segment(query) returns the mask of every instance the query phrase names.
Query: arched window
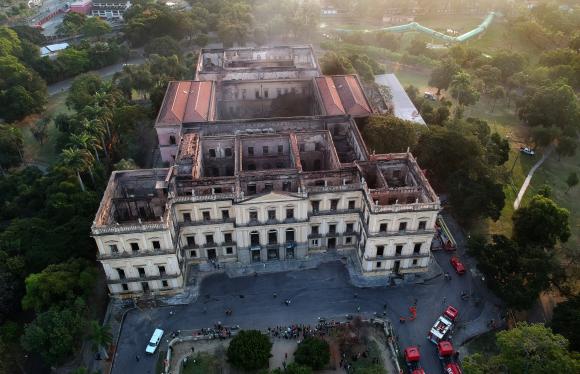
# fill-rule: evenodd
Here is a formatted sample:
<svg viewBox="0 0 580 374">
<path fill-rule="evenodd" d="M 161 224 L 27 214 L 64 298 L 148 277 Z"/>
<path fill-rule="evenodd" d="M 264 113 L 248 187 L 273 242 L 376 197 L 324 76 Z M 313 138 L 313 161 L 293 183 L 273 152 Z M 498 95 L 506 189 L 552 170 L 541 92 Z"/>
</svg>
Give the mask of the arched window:
<svg viewBox="0 0 580 374">
<path fill-rule="evenodd" d="M 285 232 L 285 238 L 287 243 L 294 242 L 295 240 L 295 230 L 291 228 L 287 228 Z"/>
<path fill-rule="evenodd" d="M 250 233 L 250 242 L 252 246 L 259 246 L 260 244 L 260 237 L 259 232 L 255 231 L 254 231 Z"/>
<path fill-rule="evenodd" d="M 169 144 L 171 145 L 175 145 L 176 143 L 176 139 L 175 135 L 170 135 L 169 138 Z"/>
<path fill-rule="evenodd" d="M 269 231 L 268 232 L 268 244 L 272 245 L 273 244 L 278 244 L 277 230 L 271 230 Z"/>
</svg>

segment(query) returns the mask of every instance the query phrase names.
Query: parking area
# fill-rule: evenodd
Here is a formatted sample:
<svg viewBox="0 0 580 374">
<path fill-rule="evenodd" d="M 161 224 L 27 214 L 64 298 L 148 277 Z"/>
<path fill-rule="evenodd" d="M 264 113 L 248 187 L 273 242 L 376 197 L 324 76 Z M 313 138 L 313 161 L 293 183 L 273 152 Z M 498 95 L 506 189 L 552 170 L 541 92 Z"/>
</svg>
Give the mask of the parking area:
<svg viewBox="0 0 580 374">
<path fill-rule="evenodd" d="M 426 339 L 427 332 L 448 304 L 455 306 L 460 311 L 459 326 L 453 338 L 457 346 L 472 335 L 485 331 L 487 320 L 497 317 L 498 310 L 488 298 L 481 281 L 469 270 L 461 276 L 456 275 L 449 261 L 450 253 L 438 252 L 433 255 L 444 272 L 452 274 L 450 281 L 438 276 L 422 284 L 387 287 L 357 288 L 351 285 L 344 263 L 337 261 L 322 264 L 315 269 L 267 274 L 230 279 L 224 274 L 211 275 L 202 282 L 197 301 L 188 305 L 129 311 L 122 329 L 112 373 L 154 373 L 157 357 L 144 354 L 147 342 L 155 328 L 163 328 L 166 332 L 162 346 L 167 345 L 168 333 L 177 330 L 188 330 L 209 327 L 217 323 L 236 325 L 246 329 L 266 329 L 272 326 L 294 323 L 314 324 L 318 317 L 343 318 L 348 314 L 359 314 L 365 317 L 371 317 L 376 313 L 382 314 L 385 309 L 388 316 L 395 324 L 401 348 L 411 345 L 418 345 L 422 352 L 422 363 L 428 372 L 439 372 L 439 366 L 435 346 Z M 417 316 L 415 320 L 399 324 L 400 316 L 409 316 L 409 308 L 417 301 Z M 462 291 L 474 295 L 471 299 L 461 300 Z M 225 310 L 232 310 L 231 316 L 226 316 Z M 284 300 L 292 300 L 288 306 Z"/>
</svg>

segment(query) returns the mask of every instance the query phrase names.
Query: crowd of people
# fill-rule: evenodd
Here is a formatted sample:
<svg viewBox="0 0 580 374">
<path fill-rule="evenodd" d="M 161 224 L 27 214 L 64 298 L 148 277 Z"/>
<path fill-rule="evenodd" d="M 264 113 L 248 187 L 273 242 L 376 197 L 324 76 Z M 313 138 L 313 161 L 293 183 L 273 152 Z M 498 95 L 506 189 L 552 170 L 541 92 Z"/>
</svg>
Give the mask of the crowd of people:
<svg viewBox="0 0 580 374">
<path fill-rule="evenodd" d="M 312 336 L 321 337 L 327 335 L 330 329 L 349 322 L 327 321 L 321 319 L 318 324 L 314 326 L 307 324 L 294 324 L 286 326 L 281 326 L 269 327 L 267 330 L 268 335 L 274 338 L 287 339 L 295 339 L 302 340 L 308 337 L 314 337 Z"/>
</svg>

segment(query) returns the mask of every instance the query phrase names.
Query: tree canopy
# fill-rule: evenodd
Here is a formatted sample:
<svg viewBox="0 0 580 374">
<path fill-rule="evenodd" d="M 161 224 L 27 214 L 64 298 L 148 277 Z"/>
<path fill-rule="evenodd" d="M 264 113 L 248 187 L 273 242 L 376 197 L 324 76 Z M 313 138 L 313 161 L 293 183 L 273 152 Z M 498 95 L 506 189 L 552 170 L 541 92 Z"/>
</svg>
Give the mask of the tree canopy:
<svg viewBox="0 0 580 374">
<path fill-rule="evenodd" d="M 531 200 L 526 206 L 521 207 L 513 213 L 513 235 L 515 240 L 522 245 L 536 245 L 545 248 L 552 248 L 556 245 L 557 241 L 566 242 L 571 235 L 569 221 L 569 210 L 559 207 L 554 201 L 547 197 L 536 195 Z"/>
<path fill-rule="evenodd" d="M 576 352 L 580 352 L 580 295 L 576 295 L 565 301 L 558 304 L 554 309 L 551 324 L 552 329 L 557 333 L 562 335 L 568 339 L 570 343 L 570 348 Z"/>
<path fill-rule="evenodd" d="M 523 373 L 544 373 L 561 372 L 572 373 L 580 371 L 580 361 L 577 354 L 567 351 L 568 341 L 562 336 L 554 333 L 548 328 L 541 324 L 535 324 L 519 323 L 516 327 L 510 330 L 500 332 L 496 334 L 499 353 L 486 358 L 481 354 L 468 356 L 462 361 L 465 372 L 480 374 L 494 372 Z"/>
<path fill-rule="evenodd" d="M 314 337 L 308 337 L 301 342 L 298 346 L 294 356 L 296 363 L 307 366 L 314 370 L 321 370 L 327 365 L 330 359 L 330 352 L 328 343 L 322 339 Z"/>
<path fill-rule="evenodd" d="M 418 133 L 421 131 L 420 126 L 409 121 L 403 120 L 391 115 L 385 116 L 374 116 L 370 118 L 363 128 L 362 134 L 368 149 L 377 153 L 395 153 L 406 152 L 408 148 L 414 148 L 417 143 L 418 137 Z"/>
<path fill-rule="evenodd" d="M 268 366 L 272 344 L 268 336 L 263 334 L 259 331 L 255 330 L 242 330 L 232 339 L 228 347 L 227 354 L 228 361 L 235 367 L 246 370 L 256 370 L 269 367 Z"/>
</svg>

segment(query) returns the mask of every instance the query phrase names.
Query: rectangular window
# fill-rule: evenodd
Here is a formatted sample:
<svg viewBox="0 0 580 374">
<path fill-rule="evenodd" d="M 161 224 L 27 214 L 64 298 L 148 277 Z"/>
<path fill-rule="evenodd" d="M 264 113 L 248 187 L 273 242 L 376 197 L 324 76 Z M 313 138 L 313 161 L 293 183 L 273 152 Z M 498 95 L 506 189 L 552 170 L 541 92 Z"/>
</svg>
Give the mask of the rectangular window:
<svg viewBox="0 0 580 374">
<path fill-rule="evenodd" d="M 276 90 L 277 92 L 277 96 L 281 96 L 282 92 L 282 89 L 281 88 L 277 88 Z"/>
<path fill-rule="evenodd" d="M 379 227 L 379 232 L 387 232 L 387 224 L 385 223 L 381 223 Z"/>
<path fill-rule="evenodd" d="M 269 147 L 267 146 L 263 146 L 263 154 L 266 155 L 269 153 Z"/>
<path fill-rule="evenodd" d="M 355 209 L 356 201 L 354 200 L 349 200 L 348 203 L 348 209 L 353 210 L 351 209 Z"/>
<path fill-rule="evenodd" d="M 232 234 L 230 233 L 225 233 L 224 236 L 224 241 L 227 243 L 231 243 L 232 241 Z"/>
<path fill-rule="evenodd" d="M 377 257 L 379 257 L 384 255 L 384 246 L 380 245 L 382 246 L 378 246 L 376 247 L 377 253 Z"/>
<path fill-rule="evenodd" d="M 203 220 L 205 221 L 209 221 L 211 219 L 210 212 L 208 211 L 204 211 L 202 212 Z"/>
<path fill-rule="evenodd" d="M 249 218 L 252 222 L 253 221 L 258 219 L 258 215 L 257 211 L 250 211 L 249 214 Z"/>
<path fill-rule="evenodd" d="M 278 154 L 283 154 L 284 147 L 282 146 L 284 145 L 278 145 Z"/>
<path fill-rule="evenodd" d="M 256 89 L 255 92 L 255 97 L 256 99 L 260 98 L 260 93 L 258 89 Z"/>
<path fill-rule="evenodd" d="M 299 150 L 300 152 L 304 152 L 305 151 L 305 147 L 304 143 L 300 143 L 302 144 L 299 144 Z"/>
<path fill-rule="evenodd" d="M 183 213 L 183 221 L 186 222 L 191 222 L 191 213 Z"/>
<path fill-rule="evenodd" d="M 160 246 L 160 242 L 158 241 L 152 241 L 153 250 L 154 249 L 156 249 L 157 250 L 161 248 Z"/>
<path fill-rule="evenodd" d="M 291 187 L 291 182 L 287 181 L 284 181 L 282 187 L 283 187 L 283 191 L 290 191 Z"/>
<path fill-rule="evenodd" d="M 242 89 L 242 99 L 246 99 L 246 95 L 247 93 L 246 89 Z"/>
<path fill-rule="evenodd" d="M 125 271 L 122 269 L 116 269 L 118 273 L 119 277 L 119 279 L 124 279 L 126 278 Z"/>
<path fill-rule="evenodd" d="M 290 208 L 286 209 L 286 217 L 287 219 L 291 219 L 294 218 L 294 209 Z"/>
<path fill-rule="evenodd" d="M 131 249 L 134 253 L 135 252 L 139 251 L 139 244 L 137 243 L 130 243 Z"/>
<path fill-rule="evenodd" d="M 168 282 L 167 280 L 163 280 L 162 282 L 162 286 L 163 288 L 167 288 L 169 285 L 168 286 Z"/>
<path fill-rule="evenodd" d="M 226 209 L 221 211 L 222 217 L 222 219 L 228 219 L 230 218 L 229 214 L 229 210 Z"/>
<path fill-rule="evenodd" d="M 312 239 L 312 246 L 318 246 L 318 239 L 314 239 L 313 241 Z"/>
<path fill-rule="evenodd" d="M 232 155 L 232 149 L 230 148 L 226 148 L 225 151 L 225 156 L 227 157 L 231 157 Z"/>
<path fill-rule="evenodd" d="M 269 183 L 265 183 L 264 187 L 264 191 L 267 192 L 271 192 L 273 189 L 273 183 L 271 183 L 267 182 Z"/>
<path fill-rule="evenodd" d="M 400 222 L 399 225 L 399 231 L 402 232 L 406 231 L 407 227 L 407 223 L 405 222 Z"/>
<path fill-rule="evenodd" d="M 256 194 L 257 188 L 256 190 L 256 185 L 254 184 L 250 184 L 247 186 L 248 192 L 251 195 Z"/>
<path fill-rule="evenodd" d="M 416 259 L 415 258 L 412 262 L 412 265 L 416 266 L 418 264 L 418 260 Z"/>
<path fill-rule="evenodd" d="M 264 97 L 267 98 L 269 97 L 269 94 L 268 89 L 264 89 Z"/>
<path fill-rule="evenodd" d="M 137 268 L 139 276 L 140 277 L 142 278 L 146 276 L 145 269 L 143 267 L 139 267 Z"/>
<path fill-rule="evenodd" d="M 329 224 L 329 233 L 332 234 L 336 233 L 336 224 Z"/>
<path fill-rule="evenodd" d="M 426 226 L 427 222 L 425 221 L 420 221 L 418 226 L 418 230 L 425 230 L 426 228 Z"/>
<path fill-rule="evenodd" d="M 415 243 L 414 245 L 414 249 L 413 253 L 416 254 L 420 253 L 421 249 L 422 243 Z"/>
<path fill-rule="evenodd" d="M 402 254 L 403 246 L 404 245 L 398 245 L 396 246 L 396 250 L 395 254 L 397 255 L 401 255 Z"/>
<path fill-rule="evenodd" d="M 149 290 L 149 286 L 148 282 L 143 282 L 141 283 L 142 289 L 144 292 L 148 292 Z"/>
<path fill-rule="evenodd" d="M 195 238 L 195 236 L 186 236 L 187 244 L 187 246 L 192 247 L 196 245 Z"/>
<path fill-rule="evenodd" d="M 320 201 L 312 201 L 311 203 L 312 207 L 312 211 L 315 213 L 317 213 L 319 211 Z"/>
<path fill-rule="evenodd" d="M 334 211 L 337 210 L 339 200 L 337 199 L 332 199 L 330 202 L 330 209 Z"/>
<path fill-rule="evenodd" d="M 347 223 L 346 228 L 346 232 L 353 232 L 354 230 L 354 224 L 352 223 Z"/>
<path fill-rule="evenodd" d="M 268 210 L 268 219 L 271 220 L 275 220 L 276 218 L 276 211 L 272 209 L 270 210 Z"/>
<path fill-rule="evenodd" d="M 312 226 L 311 228 L 311 232 L 314 236 L 315 235 L 319 234 L 319 226 Z"/>
<path fill-rule="evenodd" d="M 193 258 L 197 257 L 197 252 L 196 250 L 192 250 L 188 253 L 191 255 L 189 256 Z"/>
<path fill-rule="evenodd" d="M 382 262 L 378 261 L 380 262 L 376 262 L 376 266 L 377 268 L 381 268 L 382 266 Z"/>
<path fill-rule="evenodd" d="M 125 283 L 124 283 L 120 286 L 122 286 L 122 290 L 124 291 L 128 291 L 129 289 L 127 284 Z"/>
<path fill-rule="evenodd" d="M 229 255 L 233 254 L 233 247 L 226 247 L 226 254 Z"/>
<path fill-rule="evenodd" d="M 351 244 L 352 242 L 352 237 L 346 237 L 345 240 L 345 244 Z"/>
<path fill-rule="evenodd" d="M 249 155 L 253 156 L 254 154 L 254 147 L 248 147 L 248 155 Z"/>
<path fill-rule="evenodd" d="M 165 266 L 158 266 L 159 274 L 162 276 L 166 274 L 166 271 Z"/>
<path fill-rule="evenodd" d="M 214 244 L 214 238 L 212 234 L 207 234 L 208 235 L 205 235 L 207 245 L 208 244 Z"/>
<path fill-rule="evenodd" d="M 215 149 L 209 149 L 209 156 L 213 158 L 217 157 L 216 156 L 216 152 Z"/>
<path fill-rule="evenodd" d="M 113 245 L 109 245 L 110 252 L 113 253 L 117 253 L 119 252 L 118 247 L 116 244 L 111 244 Z"/>
<path fill-rule="evenodd" d="M 268 233 L 268 244 L 276 244 L 278 243 L 277 236 L 277 232 L 273 231 Z"/>
</svg>

